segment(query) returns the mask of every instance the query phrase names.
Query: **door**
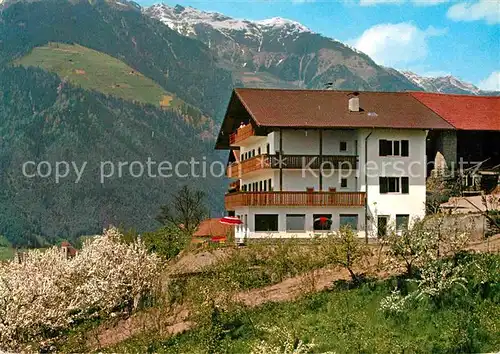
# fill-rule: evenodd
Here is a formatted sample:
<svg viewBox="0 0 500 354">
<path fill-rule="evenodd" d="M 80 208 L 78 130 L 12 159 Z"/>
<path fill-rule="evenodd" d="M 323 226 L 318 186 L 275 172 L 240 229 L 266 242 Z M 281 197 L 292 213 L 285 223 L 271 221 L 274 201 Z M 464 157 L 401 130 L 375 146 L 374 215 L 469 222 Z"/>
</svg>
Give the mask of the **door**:
<svg viewBox="0 0 500 354">
<path fill-rule="evenodd" d="M 388 218 L 388 216 L 378 216 L 377 225 L 377 229 L 378 233 L 377 233 L 379 238 L 387 236 Z"/>
</svg>

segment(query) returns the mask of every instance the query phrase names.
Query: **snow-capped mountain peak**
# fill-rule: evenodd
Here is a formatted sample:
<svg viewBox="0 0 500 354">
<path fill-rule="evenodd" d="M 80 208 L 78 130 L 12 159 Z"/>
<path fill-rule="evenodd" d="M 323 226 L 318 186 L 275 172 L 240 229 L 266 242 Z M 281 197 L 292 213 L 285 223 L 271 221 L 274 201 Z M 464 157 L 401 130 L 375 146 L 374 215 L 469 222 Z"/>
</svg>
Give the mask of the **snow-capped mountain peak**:
<svg viewBox="0 0 500 354">
<path fill-rule="evenodd" d="M 186 7 L 179 5 L 173 7 L 165 4 L 157 4 L 143 10 L 150 16 L 159 20 L 172 29 L 186 35 L 196 33 L 194 27 L 201 24 L 210 26 L 226 33 L 229 31 L 246 31 L 253 33 L 265 30 L 275 29 L 286 30 L 290 32 L 311 32 L 308 28 L 297 22 L 290 20 L 277 17 L 259 21 L 252 21 L 241 19 L 235 19 L 216 12 L 208 12 L 199 10 L 192 7 Z"/>
<path fill-rule="evenodd" d="M 481 93 L 480 89 L 473 85 L 460 80 L 453 76 L 449 75 L 438 77 L 427 77 L 418 75 L 410 71 L 401 71 L 402 74 L 411 82 L 427 91 L 447 93 L 465 93 L 470 94 L 477 95 Z"/>
<path fill-rule="evenodd" d="M 249 30 L 249 22 L 244 20 L 237 20 L 216 12 L 207 12 L 198 10 L 192 7 L 184 7 L 178 4 L 174 7 L 164 4 L 158 4 L 144 9 L 144 12 L 159 20 L 172 29 L 181 33 L 182 34 L 187 34 L 194 33 L 194 27 L 198 24 L 204 24 L 209 25 L 217 29 L 228 30 Z"/>
<path fill-rule="evenodd" d="M 256 24 L 264 27 L 283 28 L 290 27 L 294 27 L 300 32 L 312 32 L 310 29 L 298 22 L 292 20 L 286 19 L 279 17 L 274 17 L 274 18 L 257 21 L 253 22 Z"/>
</svg>

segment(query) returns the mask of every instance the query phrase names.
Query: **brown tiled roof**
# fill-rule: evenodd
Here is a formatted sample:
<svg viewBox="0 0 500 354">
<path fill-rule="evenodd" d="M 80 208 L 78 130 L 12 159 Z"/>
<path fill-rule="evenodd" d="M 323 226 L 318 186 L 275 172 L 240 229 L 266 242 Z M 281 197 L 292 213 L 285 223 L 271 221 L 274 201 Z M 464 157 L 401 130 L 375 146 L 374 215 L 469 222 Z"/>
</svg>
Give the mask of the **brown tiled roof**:
<svg viewBox="0 0 500 354">
<path fill-rule="evenodd" d="M 500 131 L 500 97 L 461 95 L 440 94 L 436 93 L 412 92 L 411 95 L 413 96 L 440 116 L 457 129 L 464 130 L 491 130 Z"/>
<path fill-rule="evenodd" d="M 220 223 L 220 218 L 212 218 L 208 219 L 202 221 L 199 226 L 197 230 L 193 235 L 195 237 L 210 237 L 227 236 L 232 230 L 233 226 L 228 225 Z"/>
<path fill-rule="evenodd" d="M 454 129 L 454 127 L 410 94 L 406 92 L 393 93 L 377 92 L 359 92 L 359 96 L 361 112 L 349 112 L 348 107 L 348 100 L 353 91 L 313 90 L 241 89 L 234 90 L 233 100 L 238 98 L 251 116 L 259 126 L 272 127 L 322 128 L 404 128 L 427 129 Z"/>
</svg>

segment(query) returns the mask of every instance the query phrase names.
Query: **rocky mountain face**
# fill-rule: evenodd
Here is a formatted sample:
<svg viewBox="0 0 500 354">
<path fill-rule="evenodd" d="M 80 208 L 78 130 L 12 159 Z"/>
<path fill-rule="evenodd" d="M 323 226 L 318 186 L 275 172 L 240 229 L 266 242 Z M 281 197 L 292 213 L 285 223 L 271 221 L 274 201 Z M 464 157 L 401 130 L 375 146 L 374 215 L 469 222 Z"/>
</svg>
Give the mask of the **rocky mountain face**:
<svg viewBox="0 0 500 354">
<path fill-rule="evenodd" d="M 401 73 L 412 82 L 426 91 L 454 94 L 471 94 L 475 95 L 484 94 L 479 88 L 469 83 L 460 80 L 452 76 L 432 77 L 426 77 L 420 76 L 412 72 L 408 71 L 402 71 Z"/>
<path fill-rule="evenodd" d="M 401 71 L 377 65 L 370 57 L 339 41 L 317 34 L 298 22 L 280 18 L 274 18 L 260 21 L 238 20 L 219 13 L 206 12 L 190 7 L 177 6 L 173 7 L 165 4 L 159 4 L 143 9 L 144 13 L 158 20 L 183 35 L 197 39 L 203 42 L 220 58 L 227 68 L 232 71 L 237 85 L 259 87 L 310 88 L 324 88 L 327 83 L 329 87 L 340 89 L 385 90 L 393 91 L 408 90 L 421 90 L 444 93 L 469 94 L 495 94 L 482 91 L 474 85 L 464 82 L 452 76 L 438 77 L 423 77 L 408 71 Z"/>
<path fill-rule="evenodd" d="M 245 86 L 272 87 L 323 88 L 329 83 L 331 88 L 344 89 L 381 90 L 421 90 L 421 88 L 410 81 L 404 76 L 378 65 L 368 56 L 336 40 L 325 37 L 296 22 L 280 18 L 258 21 L 237 20 L 221 14 L 200 11 L 191 7 L 176 6 L 172 7 L 164 4 L 160 4 L 144 9 L 144 13 L 160 21 L 172 29 L 182 34 L 203 41 L 221 60 L 223 65 L 232 71 L 237 84 Z"/>
</svg>

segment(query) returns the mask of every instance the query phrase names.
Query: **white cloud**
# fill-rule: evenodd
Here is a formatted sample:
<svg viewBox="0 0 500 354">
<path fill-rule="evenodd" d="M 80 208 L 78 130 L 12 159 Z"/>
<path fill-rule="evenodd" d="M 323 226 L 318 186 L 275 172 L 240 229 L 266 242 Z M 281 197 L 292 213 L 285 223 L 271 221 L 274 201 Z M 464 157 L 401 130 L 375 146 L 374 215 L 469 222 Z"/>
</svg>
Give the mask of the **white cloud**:
<svg viewBox="0 0 500 354">
<path fill-rule="evenodd" d="M 361 6 L 371 6 L 383 4 L 400 4 L 404 2 L 406 0 L 360 0 L 360 2 L 359 2 Z"/>
<path fill-rule="evenodd" d="M 449 8 L 447 13 L 447 17 L 455 21 L 472 21 L 483 20 L 490 24 L 500 23 L 500 0 L 481 0 L 474 2 L 461 2 L 454 5 Z"/>
<path fill-rule="evenodd" d="M 351 45 L 370 56 L 376 62 L 385 66 L 404 67 L 409 63 L 417 62 L 425 58 L 428 53 L 428 46 L 427 39 L 432 36 L 436 36 L 444 34 L 446 30 L 443 30 L 430 27 L 426 30 L 422 30 L 411 23 L 404 22 L 396 24 L 382 24 L 376 25 L 366 30 L 359 38 L 349 41 Z"/>
<path fill-rule="evenodd" d="M 477 86 L 481 89 L 483 90 L 490 91 L 500 91 L 500 71 L 495 71 L 490 74 L 487 78 L 479 82 Z"/>
<path fill-rule="evenodd" d="M 394 5 L 401 4 L 405 3 L 409 1 L 414 4 L 418 6 L 432 6 L 437 5 L 448 2 L 450 0 L 359 0 L 359 4 L 362 6 L 388 5 Z"/>
<path fill-rule="evenodd" d="M 449 0 L 412 0 L 412 4 L 413 3 L 418 6 L 433 6 L 438 5 L 449 2 Z"/>
</svg>

